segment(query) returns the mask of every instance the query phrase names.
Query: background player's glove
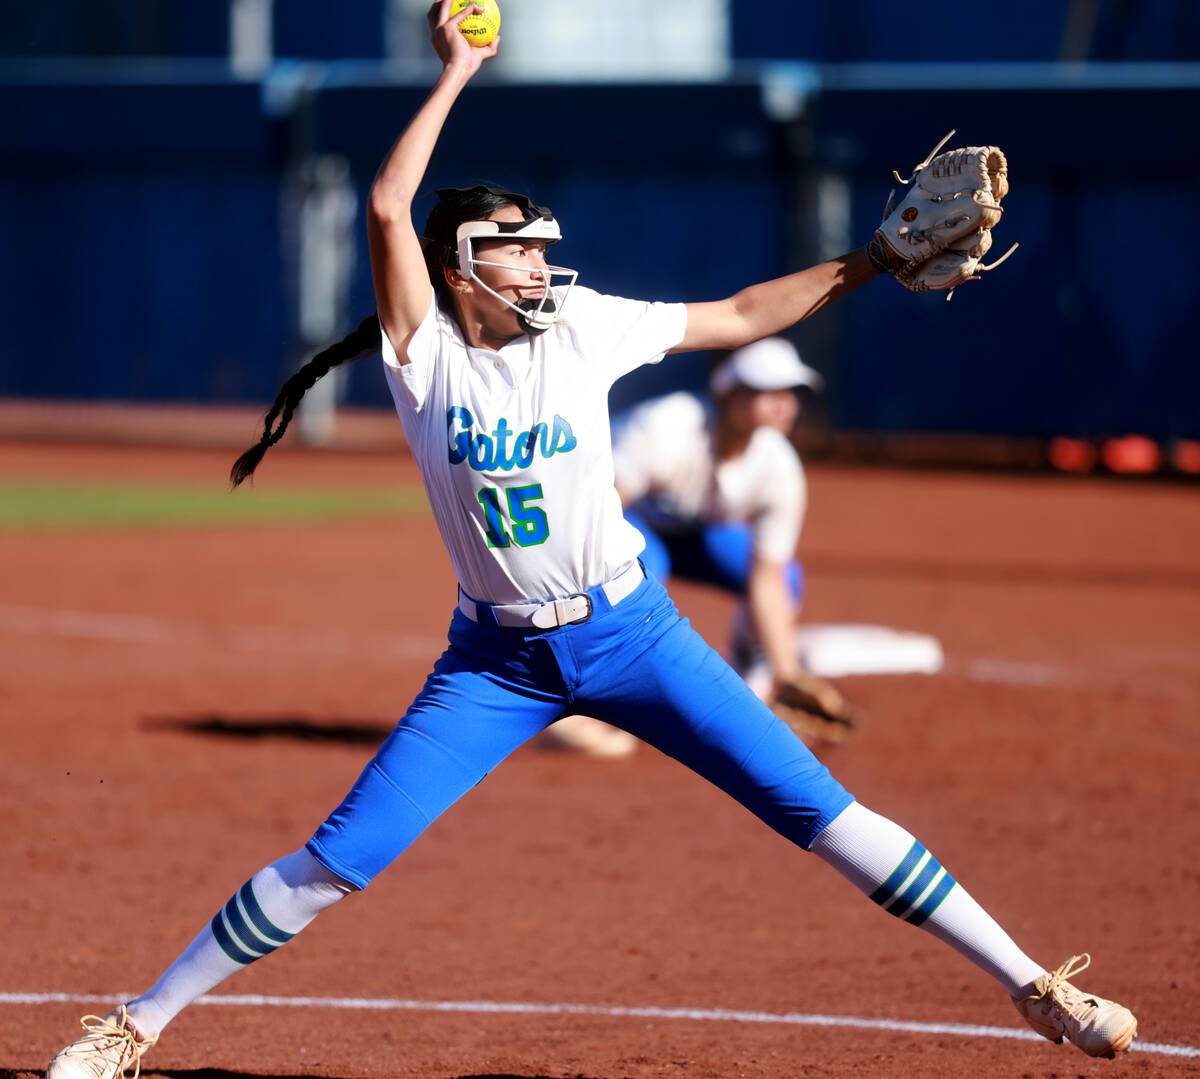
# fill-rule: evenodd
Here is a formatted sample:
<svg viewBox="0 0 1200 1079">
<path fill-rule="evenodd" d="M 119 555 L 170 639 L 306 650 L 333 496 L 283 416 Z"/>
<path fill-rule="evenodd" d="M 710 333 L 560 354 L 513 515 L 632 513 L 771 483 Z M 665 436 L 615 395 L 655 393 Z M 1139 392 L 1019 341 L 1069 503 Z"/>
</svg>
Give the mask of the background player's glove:
<svg viewBox="0 0 1200 1079">
<path fill-rule="evenodd" d="M 767 702 L 772 711 L 781 719 L 809 746 L 819 743 L 836 744 L 844 742 L 851 737 L 856 728 L 852 709 L 837 688 L 824 679 L 811 674 L 804 673 L 778 684 Z"/>
<path fill-rule="evenodd" d="M 953 130 L 906 181 L 894 173 L 898 182 L 914 185 L 898 206 L 890 195 L 882 222 L 866 251 L 876 268 L 893 274 L 900 283 L 913 291 L 952 290 L 964 281 L 977 279 L 979 273 L 999 265 L 1017 245 L 989 267 L 980 262 L 992 244 L 991 230 L 1000 220 L 1003 212 L 1000 203 L 1009 190 L 1006 155 L 996 146 L 967 147 L 936 154 L 937 149 L 954 134 Z"/>
</svg>

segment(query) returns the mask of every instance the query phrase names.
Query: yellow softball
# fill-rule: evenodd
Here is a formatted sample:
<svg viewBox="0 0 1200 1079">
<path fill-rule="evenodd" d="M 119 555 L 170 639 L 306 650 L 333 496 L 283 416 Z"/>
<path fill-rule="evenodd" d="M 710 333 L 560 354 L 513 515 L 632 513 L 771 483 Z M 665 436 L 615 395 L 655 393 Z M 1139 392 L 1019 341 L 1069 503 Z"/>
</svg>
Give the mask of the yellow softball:
<svg viewBox="0 0 1200 1079">
<path fill-rule="evenodd" d="M 483 47 L 488 45 L 497 37 L 500 28 L 501 16 L 496 0 L 454 0 L 450 13 L 452 17 L 471 5 L 475 4 L 482 9 L 482 13 L 474 13 L 467 16 L 459 24 L 459 30 L 468 39 L 472 46 Z"/>
</svg>

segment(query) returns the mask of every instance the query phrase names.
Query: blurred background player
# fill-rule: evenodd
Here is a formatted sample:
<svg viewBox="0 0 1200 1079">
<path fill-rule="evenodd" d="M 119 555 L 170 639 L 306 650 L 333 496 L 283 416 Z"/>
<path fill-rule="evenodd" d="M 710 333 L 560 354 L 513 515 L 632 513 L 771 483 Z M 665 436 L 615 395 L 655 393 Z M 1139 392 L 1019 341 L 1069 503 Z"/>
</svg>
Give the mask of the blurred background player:
<svg viewBox="0 0 1200 1079">
<path fill-rule="evenodd" d="M 685 390 L 645 401 L 614 421 L 614 460 L 617 486 L 628 521 L 645 537 L 641 560 L 648 571 L 665 583 L 671 576 L 720 588 L 740 598 L 727 654 L 760 698 L 773 703 L 784 686 L 810 696 L 812 710 L 788 709 L 788 721 L 808 744 L 843 741 L 851 729 L 851 709 L 835 685 L 804 669 L 794 641 L 794 627 L 804 596 L 805 575 L 796 553 L 807 507 L 807 487 L 803 467 L 790 438 L 801 410 L 800 393 L 820 391 L 824 381 L 785 337 L 773 336 L 716 356 L 709 379 L 709 401 Z M 626 733 L 586 716 L 570 716 L 547 730 L 542 744 L 582 750 L 597 756 L 621 756 L 633 752 L 637 742 Z"/>
</svg>

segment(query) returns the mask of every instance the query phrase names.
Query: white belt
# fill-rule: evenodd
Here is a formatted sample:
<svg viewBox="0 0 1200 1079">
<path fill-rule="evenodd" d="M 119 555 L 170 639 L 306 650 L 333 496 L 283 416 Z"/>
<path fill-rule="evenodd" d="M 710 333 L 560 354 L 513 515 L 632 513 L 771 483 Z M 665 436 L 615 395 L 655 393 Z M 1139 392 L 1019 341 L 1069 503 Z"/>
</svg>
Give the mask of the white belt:
<svg viewBox="0 0 1200 1079">
<path fill-rule="evenodd" d="M 592 595 L 588 593 L 581 593 L 550 601 L 497 605 L 478 602 L 466 595 L 459 587 L 459 610 L 469 619 L 476 622 L 485 621 L 484 611 L 490 611 L 497 624 L 510 628 L 526 628 L 549 629 L 584 621 L 591 617 L 593 606 Z M 634 562 L 629 568 L 612 580 L 590 591 L 594 594 L 602 591 L 610 604 L 614 607 L 632 594 L 645 577 L 640 563 Z"/>
</svg>

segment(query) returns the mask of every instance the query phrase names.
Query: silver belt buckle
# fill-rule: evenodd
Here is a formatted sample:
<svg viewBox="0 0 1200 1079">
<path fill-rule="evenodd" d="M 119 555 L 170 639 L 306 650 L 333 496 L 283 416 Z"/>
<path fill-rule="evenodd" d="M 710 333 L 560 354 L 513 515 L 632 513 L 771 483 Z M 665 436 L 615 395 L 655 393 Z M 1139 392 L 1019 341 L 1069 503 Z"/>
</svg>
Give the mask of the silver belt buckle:
<svg viewBox="0 0 1200 1079">
<path fill-rule="evenodd" d="M 580 593 L 547 602 L 536 608 L 528 619 L 528 623 L 539 629 L 547 630 L 578 623 L 588 620 L 592 614 L 592 601 L 588 595 Z M 568 617 L 573 611 L 579 609 L 579 600 L 583 601 L 582 612 L 572 617 Z"/>
<path fill-rule="evenodd" d="M 566 622 L 562 623 L 564 625 L 570 625 L 580 623 L 586 621 L 591 618 L 593 611 L 593 604 L 590 596 L 585 593 L 581 593 L 568 597 L 569 600 L 576 600 L 583 599 L 585 606 L 585 610 L 583 614 Z"/>
</svg>

